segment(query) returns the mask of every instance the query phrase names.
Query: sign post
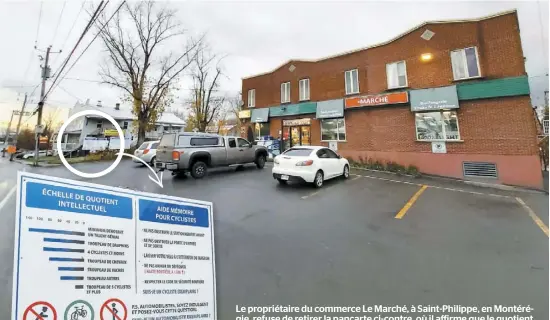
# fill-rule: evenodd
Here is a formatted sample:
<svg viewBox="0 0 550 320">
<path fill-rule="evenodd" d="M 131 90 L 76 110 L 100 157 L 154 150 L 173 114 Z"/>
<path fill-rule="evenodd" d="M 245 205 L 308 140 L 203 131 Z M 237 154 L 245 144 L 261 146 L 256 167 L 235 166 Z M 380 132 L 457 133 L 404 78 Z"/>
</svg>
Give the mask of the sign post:
<svg viewBox="0 0 550 320">
<path fill-rule="evenodd" d="M 154 194 L 34 174 L 19 172 L 16 211 L 12 319 L 57 319 L 57 310 L 66 319 L 115 319 L 122 320 L 149 316 L 172 318 L 183 316 L 190 319 L 216 319 L 215 266 L 212 203 Z"/>
</svg>

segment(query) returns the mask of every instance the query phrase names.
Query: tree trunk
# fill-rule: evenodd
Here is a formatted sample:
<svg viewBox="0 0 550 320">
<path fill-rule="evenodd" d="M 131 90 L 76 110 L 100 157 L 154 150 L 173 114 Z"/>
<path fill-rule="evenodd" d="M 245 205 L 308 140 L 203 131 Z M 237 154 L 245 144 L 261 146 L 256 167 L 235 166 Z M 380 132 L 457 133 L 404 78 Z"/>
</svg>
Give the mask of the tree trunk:
<svg viewBox="0 0 550 320">
<path fill-rule="evenodd" d="M 145 141 L 145 137 L 146 131 L 145 129 L 147 125 L 147 120 L 145 119 L 139 119 L 138 124 L 138 138 L 136 147 L 139 147 Z"/>
</svg>

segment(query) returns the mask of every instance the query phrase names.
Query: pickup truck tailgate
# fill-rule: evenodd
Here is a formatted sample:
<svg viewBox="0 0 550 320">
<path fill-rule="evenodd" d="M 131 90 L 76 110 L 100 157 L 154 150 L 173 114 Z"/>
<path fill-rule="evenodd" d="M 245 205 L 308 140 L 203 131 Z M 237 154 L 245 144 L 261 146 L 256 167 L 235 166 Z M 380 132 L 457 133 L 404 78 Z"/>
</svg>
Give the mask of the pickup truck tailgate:
<svg viewBox="0 0 550 320">
<path fill-rule="evenodd" d="M 157 162 L 172 162 L 172 152 L 174 149 L 176 134 L 174 133 L 164 133 L 157 148 L 156 158 Z"/>
</svg>

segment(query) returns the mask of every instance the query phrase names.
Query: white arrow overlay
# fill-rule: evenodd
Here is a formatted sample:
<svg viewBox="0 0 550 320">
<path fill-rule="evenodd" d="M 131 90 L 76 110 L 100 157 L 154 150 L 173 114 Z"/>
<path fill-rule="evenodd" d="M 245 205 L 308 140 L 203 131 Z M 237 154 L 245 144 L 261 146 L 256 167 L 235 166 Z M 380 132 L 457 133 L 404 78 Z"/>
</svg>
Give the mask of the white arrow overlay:
<svg viewBox="0 0 550 320">
<path fill-rule="evenodd" d="M 121 153 L 125 156 L 127 156 L 138 160 L 150 169 L 153 173 L 153 176 L 155 177 L 148 176 L 150 180 L 157 184 L 158 185 L 162 188 L 163 188 L 162 177 L 163 177 L 163 173 L 164 172 L 160 171 L 160 176 L 158 176 L 154 169 L 150 167 L 148 163 L 147 163 L 143 160 L 133 155 L 125 153 Z M 117 155 L 119 154 L 118 152 Z"/>
</svg>

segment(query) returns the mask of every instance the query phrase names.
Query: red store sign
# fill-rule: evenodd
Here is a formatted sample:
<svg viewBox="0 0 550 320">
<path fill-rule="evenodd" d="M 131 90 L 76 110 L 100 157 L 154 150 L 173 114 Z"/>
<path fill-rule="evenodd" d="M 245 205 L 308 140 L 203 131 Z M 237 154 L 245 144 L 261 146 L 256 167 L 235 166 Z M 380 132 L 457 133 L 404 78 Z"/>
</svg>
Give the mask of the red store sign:
<svg viewBox="0 0 550 320">
<path fill-rule="evenodd" d="M 391 104 L 406 103 L 409 101 L 407 92 L 396 92 L 398 93 L 393 93 L 374 95 L 370 95 L 353 97 L 345 99 L 345 108 L 350 108 L 368 106 L 374 106 Z"/>
</svg>

